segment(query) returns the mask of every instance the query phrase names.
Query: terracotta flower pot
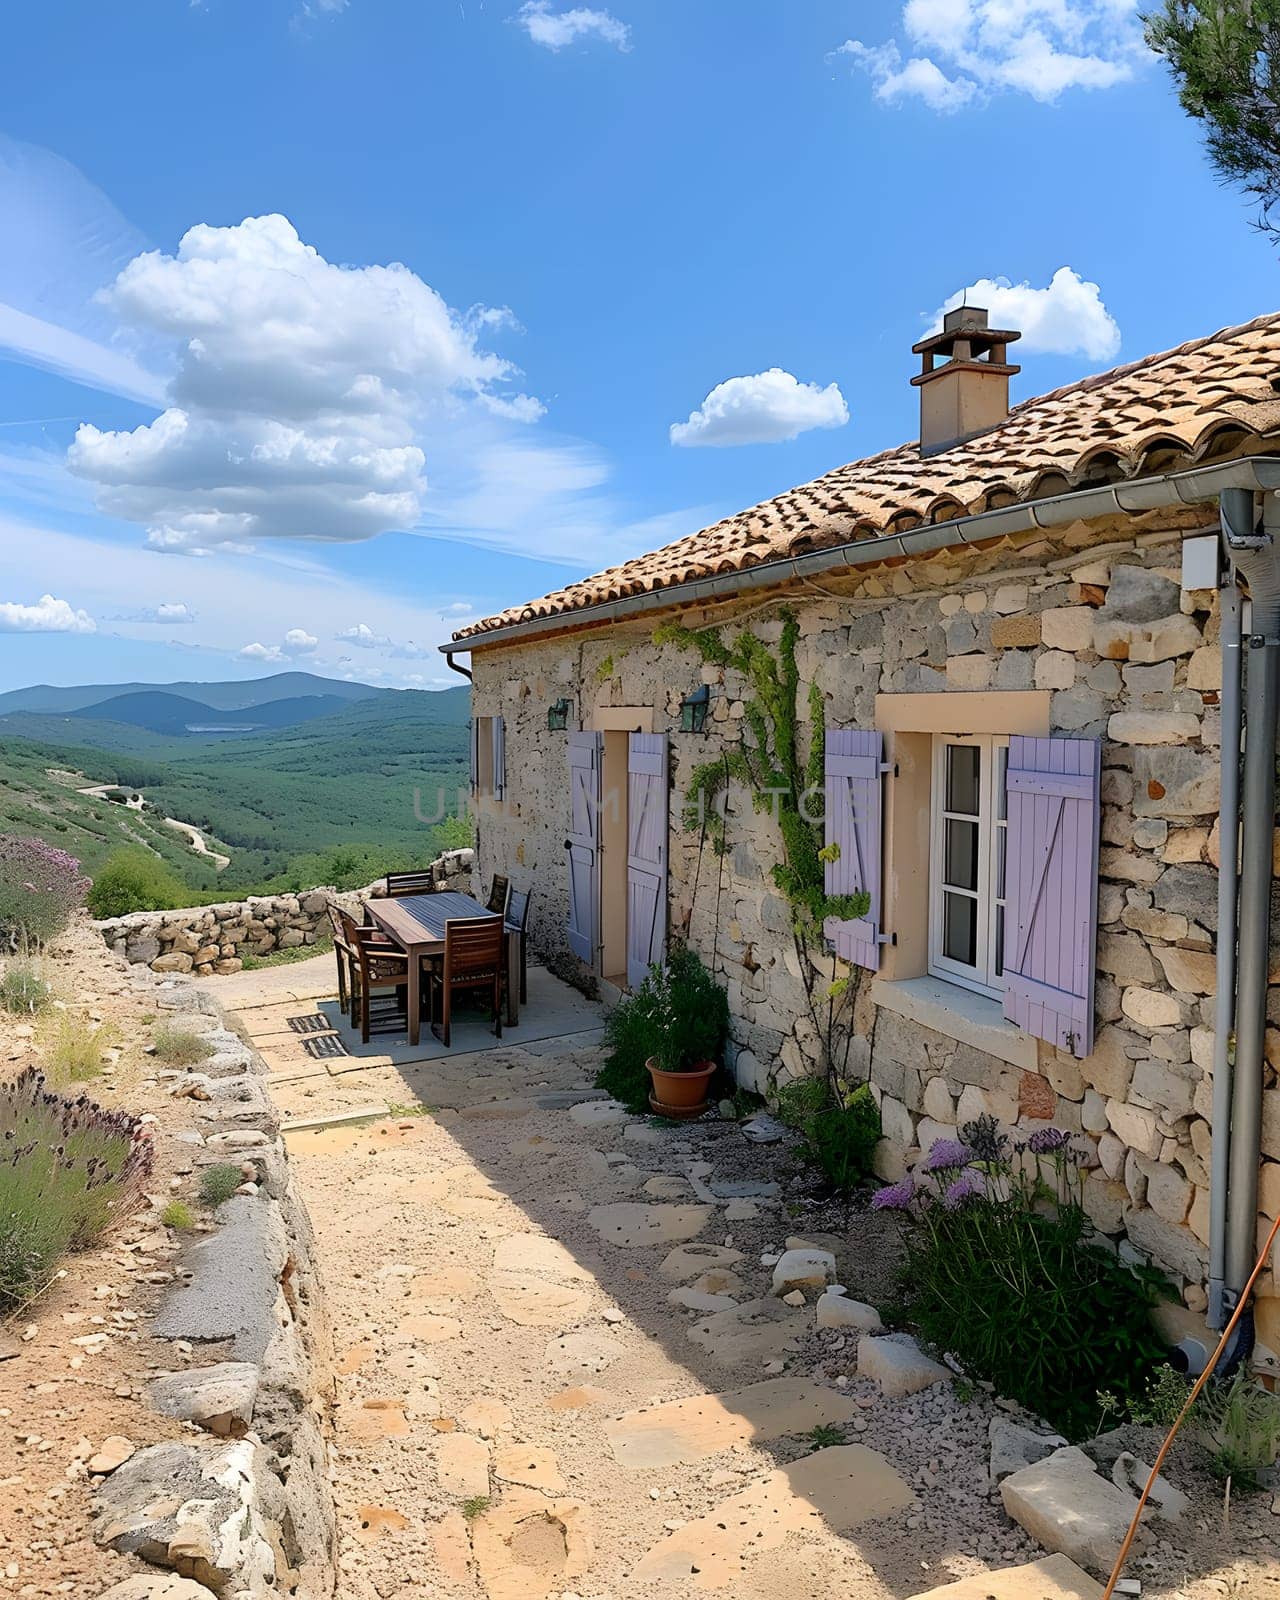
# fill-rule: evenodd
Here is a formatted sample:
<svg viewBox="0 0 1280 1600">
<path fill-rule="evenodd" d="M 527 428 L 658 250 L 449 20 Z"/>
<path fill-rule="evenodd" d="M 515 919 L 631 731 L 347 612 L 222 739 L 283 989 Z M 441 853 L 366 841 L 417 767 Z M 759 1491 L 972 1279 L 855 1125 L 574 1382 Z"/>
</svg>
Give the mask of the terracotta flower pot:
<svg viewBox="0 0 1280 1600">
<path fill-rule="evenodd" d="M 716 1069 L 715 1062 L 704 1062 L 687 1071 L 669 1072 L 658 1067 L 651 1057 L 646 1063 L 654 1087 L 650 1096 L 650 1105 L 657 1114 L 675 1119 L 686 1119 L 700 1116 L 707 1108 L 707 1088 Z"/>
</svg>

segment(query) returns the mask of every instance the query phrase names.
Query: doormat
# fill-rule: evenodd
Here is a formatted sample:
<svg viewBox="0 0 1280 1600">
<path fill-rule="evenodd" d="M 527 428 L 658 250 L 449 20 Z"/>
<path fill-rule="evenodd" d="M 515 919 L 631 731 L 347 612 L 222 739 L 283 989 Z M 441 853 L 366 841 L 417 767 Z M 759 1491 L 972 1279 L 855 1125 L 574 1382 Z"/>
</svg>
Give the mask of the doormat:
<svg viewBox="0 0 1280 1600">
<path fill-rule="evenodd" d="M 315 1035 L 303 1039 L 302 1047 L 307 1054 L 316 1059 L 336 1058 L 348 1056 L 350 1052 L 338 1034 L 331 1034 Z"/>
<path fill-rule="evenodd" d="M 289 1029 L 298 1034 L 310 1034 L 334 1031 L 334 1025 L 327 1017 L 320 1013 L 304 1015 L 286 1018 Z"/>
</svg>

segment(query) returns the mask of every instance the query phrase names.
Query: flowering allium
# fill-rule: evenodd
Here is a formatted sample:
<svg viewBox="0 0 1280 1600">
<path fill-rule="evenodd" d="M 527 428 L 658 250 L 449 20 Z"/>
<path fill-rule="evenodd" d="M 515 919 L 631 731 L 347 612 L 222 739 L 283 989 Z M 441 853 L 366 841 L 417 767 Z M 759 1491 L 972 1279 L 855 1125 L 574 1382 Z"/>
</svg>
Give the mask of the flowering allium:
<svg viewBox="0 0 1280 1600">
<path fill-rule="evenodd" d="M 944 1204 L 948 1209 L 955 1210 L 968 1200 L 985 1197 L 985 1186 L 980 1176 L 971 1169 L 962 1173 L 946 1190 L 944 1196 Z"/>
<path fill-rule="evenodd" d="M 1071 1134 L 1054 1126 L 1035 1131 L 1027 1141 L 1026 1148 L 1029 1153 L 1036 1155 L 1052 1155 L 1063 1149 L 1070 1142 Z"/>
<path fill-rule="evenodd" d="M 909 1176 L 896 1183 L 878 1190 L 872 1197 L 871 1208 L 877 1210 L 904 1210 L 908 1209 L 915 1194 L 915 1184 Z"/>
<path fill-rule="evenodd" d="M 974 1159 L 974 1152 L 971 1147 L 957 1140 L 951 1139 L 940 1139 L 933 1144 L 924 1163 L 924 1170 L 930 1173 L 965 1167 Z"/>
</svg>

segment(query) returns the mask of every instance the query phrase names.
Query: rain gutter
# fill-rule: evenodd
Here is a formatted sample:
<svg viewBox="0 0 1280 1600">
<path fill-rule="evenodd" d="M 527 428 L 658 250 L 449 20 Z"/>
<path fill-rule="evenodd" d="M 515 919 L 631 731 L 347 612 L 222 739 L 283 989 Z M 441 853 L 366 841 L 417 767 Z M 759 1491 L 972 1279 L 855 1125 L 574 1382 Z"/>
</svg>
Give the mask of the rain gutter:
<svg viewBox="0 0 1280 1600">
<path fill-rule="evenodd" d="M 456 654 L 614 622 L 680 606 L 720 601 L 751 591 L 896 560 L 911 559 L 1021 533 L 1046 531 L 1083 519 L 1136 514 L 1216 500 L 1224 490 L 1270 491 L 1280 488 L 1280 457 L 1251 456 L 1220 464 L 1093 487 L 919 527 L 899 533 L 858 540 L 724 574 L 711 575 L 603 603 L 516 622 L 451 641 L 438 647 L 450 660 Z"/>
</svg>

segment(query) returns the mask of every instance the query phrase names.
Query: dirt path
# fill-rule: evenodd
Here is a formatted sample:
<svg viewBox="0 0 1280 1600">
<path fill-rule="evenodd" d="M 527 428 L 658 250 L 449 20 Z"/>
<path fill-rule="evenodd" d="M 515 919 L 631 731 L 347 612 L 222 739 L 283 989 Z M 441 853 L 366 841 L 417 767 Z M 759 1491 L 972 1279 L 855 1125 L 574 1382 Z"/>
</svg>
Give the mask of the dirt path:
<svg viewBox="0 0 1280 1600">
<path fill-rule="evenodd" d="M 211 859 L 217 871 L 222 871 L 231 864 L 231 858 L 226 854 L 213 850 L 208 844 L 202 832 L 192 824 L 166 816 L 162 822 L 184 835 L 190 849 L 195 853 Z M 76 792 L 91 798 L 102 799 L 114 791 L 121 791 L 123 786 L 116 784 L 81 786 Z M 143 797 L 139 791 L 133 791 L 125 801 L 115 803 L 128 810 L 141 812 L 143 808 Z"/>
<path fill-rule="evenodd" d="M 314 1222 L 338 1348 L 335 1466 L 341 1537 L 341 1600 L 427 1593 L 506 1600 L 723 1592 L 747 1600 L 901 1600 L 955 1579 L 1030 1560 L 1038 1551 L 1005 1516 L 985 1471 L 991 1400 L 942 1385 L 896 1402 L 855 1374 L 856 1333 L 815 1329 L 813 1305 L 790 1307 L 771 1295 L 771 1259 L 801 1230 L 784 1152 L 747 1143 L 736 1125 L 711 1121 L 682 1128 L 627 1116 L 590 1088 L 598 1063 L 597 1014 L 560 1039 L 525 1038 L 553 980 L 540 973 L 521 1033 L 499 1044 L 476 1025 L 453 1056 L 391 1061 L 375 1040 L 363 1058 L 311 1059 L 289 1018 L 335 1016 L 317 1003 L 330 969 L 310 964 L 232 979 L 243 1022 L 272 1065 L 273 1094 L 293 1118 L 317 1119 L 382 1105 L 421 1113 L 288 1133 L 291 1155 Z M 856 1216 L 841 1237 L 804 1235 L 835 1250 L 850 1293 L 873 1293 L 869 1277 L 890 1254 L 882 1217 Z M 1197 1563 L 1165 1540 L 1170 1566 L 1185 1575 Z M 1147 1593 L 1222 1594 L 1220 1587 L 1156 1588 Z"/>
</svg>

